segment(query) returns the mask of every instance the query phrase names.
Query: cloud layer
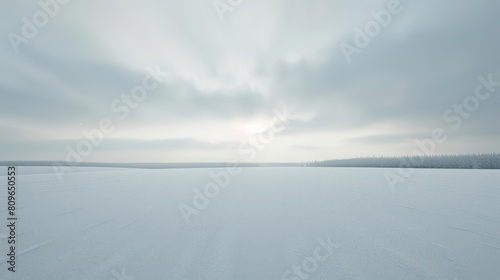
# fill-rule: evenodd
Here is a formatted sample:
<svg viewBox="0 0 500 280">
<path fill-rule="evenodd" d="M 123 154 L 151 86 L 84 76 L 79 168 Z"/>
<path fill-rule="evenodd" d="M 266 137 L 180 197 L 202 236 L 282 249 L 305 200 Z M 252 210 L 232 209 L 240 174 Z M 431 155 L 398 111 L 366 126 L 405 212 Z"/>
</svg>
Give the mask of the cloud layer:
<svg viewBox="0 0 500 280">
<path fill-rule="evenodd" d="M 1 158 L 16 160 L 63 160 L 68 146 L 83 138 L 82 131 L 96 129 L 103 118 L 113 119 L 116 128 L 87 160 L 97 161 L 211 161 L 238 160 L 237 146 L 248 137 L 248 122 L 258 117 L 270 117 L 274 109 L 287 109 L 294 117 L 287 127 L 257 158 L 261 161 L 297 161 L 370 155 L 392 155 L 405 154 L 415 149 L 414 139 L 428 136 L 434 128 L 441 127 L 449 133 L 449 140 L 438 148 L 438 153 L 499 152 L 500 128 L 494 122 L 499 116 L 500 88 L 455 130 L 442 118 L 445 112 L 475 92 L 479 76 L 487 77 L 491 73 L 496 81 L 500 81 L 500 20 L 497 12 L 500 8 L 498 1 L 399 1 L 402 11 L 390 20 L 360 53 L 352 55 L 350 64 L 340 46 L 343 42 L 356 46 L 356 28 L 363 30 L 374 19 L 372 13 L 387 9 L 391 1 L 359 1 L 303 0 L 245 1 L 224 14 L 224 21 L 220 20 L 211 0 L 181 1 L 93 1 L 58 3 L 59 11 L 27 42 L 13 47 L 10 34 L 23 35 L 23 17 L 31 21 L 36 13 L 43 10 L 37 1 L 0 3 L 2 22 L 0 32 L 6 38 L 0 44 L 0 112 Z M 121 98 L 143 82 L 147 67 L 157 66 L 170 75 L 122 121 L 112 109 L 113 101 Z"/>
</svg>

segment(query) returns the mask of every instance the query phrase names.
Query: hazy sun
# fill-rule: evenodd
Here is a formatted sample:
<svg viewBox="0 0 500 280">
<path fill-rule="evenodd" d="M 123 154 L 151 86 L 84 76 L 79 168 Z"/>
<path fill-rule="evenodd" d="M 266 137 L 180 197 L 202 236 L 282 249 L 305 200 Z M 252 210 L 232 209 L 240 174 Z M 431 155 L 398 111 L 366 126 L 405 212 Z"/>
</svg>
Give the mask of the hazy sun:
<svg viewBox="0 0 500 280">
<path fill-rule="evenodd" d="M 245 131 L 247 135 L 252 136 L 263 132 L 268 128 L 266 123 L 262 121 L 259 120 L 259 121 L 252 120 L 247 123 Z"/>
</svg>

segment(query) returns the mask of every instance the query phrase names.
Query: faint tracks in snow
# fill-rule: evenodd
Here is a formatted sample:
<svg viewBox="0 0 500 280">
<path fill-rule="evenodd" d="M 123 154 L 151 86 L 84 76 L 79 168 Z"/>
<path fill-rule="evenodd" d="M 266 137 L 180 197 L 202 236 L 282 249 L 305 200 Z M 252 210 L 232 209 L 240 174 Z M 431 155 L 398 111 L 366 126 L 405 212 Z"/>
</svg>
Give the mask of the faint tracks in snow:
<svg viewBox="0 0 500 280">
<path fill-rule="evenodd" d="M 81 234 L 81 232 L 85 232 L 90 230 L 109 223 L 110 222 L 117 219 L 114 218 L 112 219 L 111 219 L 97 223 L 97 224 L 90 226 L 84 229 L 79 231 Z"/>
<path fill-rule="evenodd" d="M 122 226 L 118 227 L 117 231 L 118 230 L 121 230 L 134 224 L 138 221 L 137 219 L 133 221 Z"/>
<path fill-rule="evenodd" d="M 500 247 L 498 246 L 497 246 L 481 241 L 478 242 L 482 244 L 490 247 L 497 250 L 500 250 Z"/>
<path fill-rule="evenodd" d="M 446 250 L 450 250 L 450 249 L 449 247 L 439 243 L 431 242 L 430 243 L 430 244 L 441 248 Z"/>
<path fill-rule="evenodd" d="M 459 227 L 455 226 L 448 226 L 451 228 L 462 231 L 467 232 L 484 236 L 491 238 L 500 239 L 500 237 L 496 236 L 490 234 L 477 231 L 472 230 Z"/>
<path fill-rule="evenodd" d="M 53 240 L 49 240 L 30 247 L 26 249 L 22 250 L 17 253 L 18 256 L 25 255 L 23 254 L 29 253 L 38 249 L 46 246 L 54 242 Z M 5 260 L 7 259 L 2 257 L 0 260 L 2 262 L 7 261 Z"/>
<path fill-rule="evenodd" d="M 50 244 L 54 242 L 55 241 L 51 240 L 49 241 L 48 241 L 41 243 L 38 244 L 30 247 L 26 249 L 19 252 L 19 255 L 23 255 L 23 254 L 31 252 L 45 246 Z"/>
<path fill-rule="evenodd" d="M 57 216 L 61 216 L 70 214 L 84 210 L 86 210 L 86 208 L 80 208 L 82 209 L 78 209 L 66 212 L 61 213 L 56 215 Z"/>
</svg>

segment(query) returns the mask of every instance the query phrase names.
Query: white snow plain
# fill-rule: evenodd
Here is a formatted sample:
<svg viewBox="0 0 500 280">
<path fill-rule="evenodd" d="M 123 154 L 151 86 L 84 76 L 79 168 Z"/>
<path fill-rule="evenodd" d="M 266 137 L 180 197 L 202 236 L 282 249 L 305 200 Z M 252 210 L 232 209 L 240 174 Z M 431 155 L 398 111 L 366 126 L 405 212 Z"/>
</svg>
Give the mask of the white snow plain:
<svg viewBox="0 0 500 280">
<path fill-rule="evenodd" d="M 7 245 L 6 176 L 0 176 L 0 279 L 46 280 L 95 279 L 114 280 L 215 279 L 219 280 L 316 279 L 338 280 L 359 279 L 401 280 L 406 279 L 493 280 L 500 279 L 500 170 L 416 170 L 415 174 L 392 192 L 383 177 L 387 169 L 274 167 L 270 168 L 243 168 L 241 174 L 231 177 L 231 182 L 187 226 L 178 208 L 181 203 L 191 204 L 194 188 L 201 188 L 212 180 L 208 173 L 217 169 L 149 169 L 75 168 L 74 172 L 64 174 L 64 181 L 58 180 L 51 167 L 18 167 L 18 234 L 16 274 L 7 270 L 6 255 Z"/>
</svg>

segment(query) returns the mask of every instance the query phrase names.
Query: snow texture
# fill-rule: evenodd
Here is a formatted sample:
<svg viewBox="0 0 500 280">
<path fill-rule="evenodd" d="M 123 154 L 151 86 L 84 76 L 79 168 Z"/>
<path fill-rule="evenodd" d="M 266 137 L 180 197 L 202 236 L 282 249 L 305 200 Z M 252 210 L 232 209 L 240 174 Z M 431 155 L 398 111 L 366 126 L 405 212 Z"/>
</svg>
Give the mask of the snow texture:
<svg viewBox="0 0 500 280">
<path fill-rule="evenodd" d="M 178 207 L 182 203 L 191 204 L 194 188 L 201 188 L 211 180 L 209 173 L 215 169 L 159 169 L 155 170 L 104 168 L 78 168 L 59 182 L 51 167 L 18 167 L 18 260 L 16 273 L 7 272 L 6 255 L 6 176 L 1 176 L 0 279 L 51 280 L 85 279 L 122 280 L 204 279 L 231 280 L 302 279 L 291 271 L 295 265 L 310 279 L 378 279 L 382 280 L 445 279 L 500 279 L 500 171 L 493 170 L 419 170 L 392 193 L 383 176 L 387 169 L 278 167 L 244 168 L 240 174 L 231 178 L 231 183 L 186 225 Z M 334 246 L 321 251 L 326 260 L 311 262 L 317 250 L 328 237 Z"/>
</svg>

